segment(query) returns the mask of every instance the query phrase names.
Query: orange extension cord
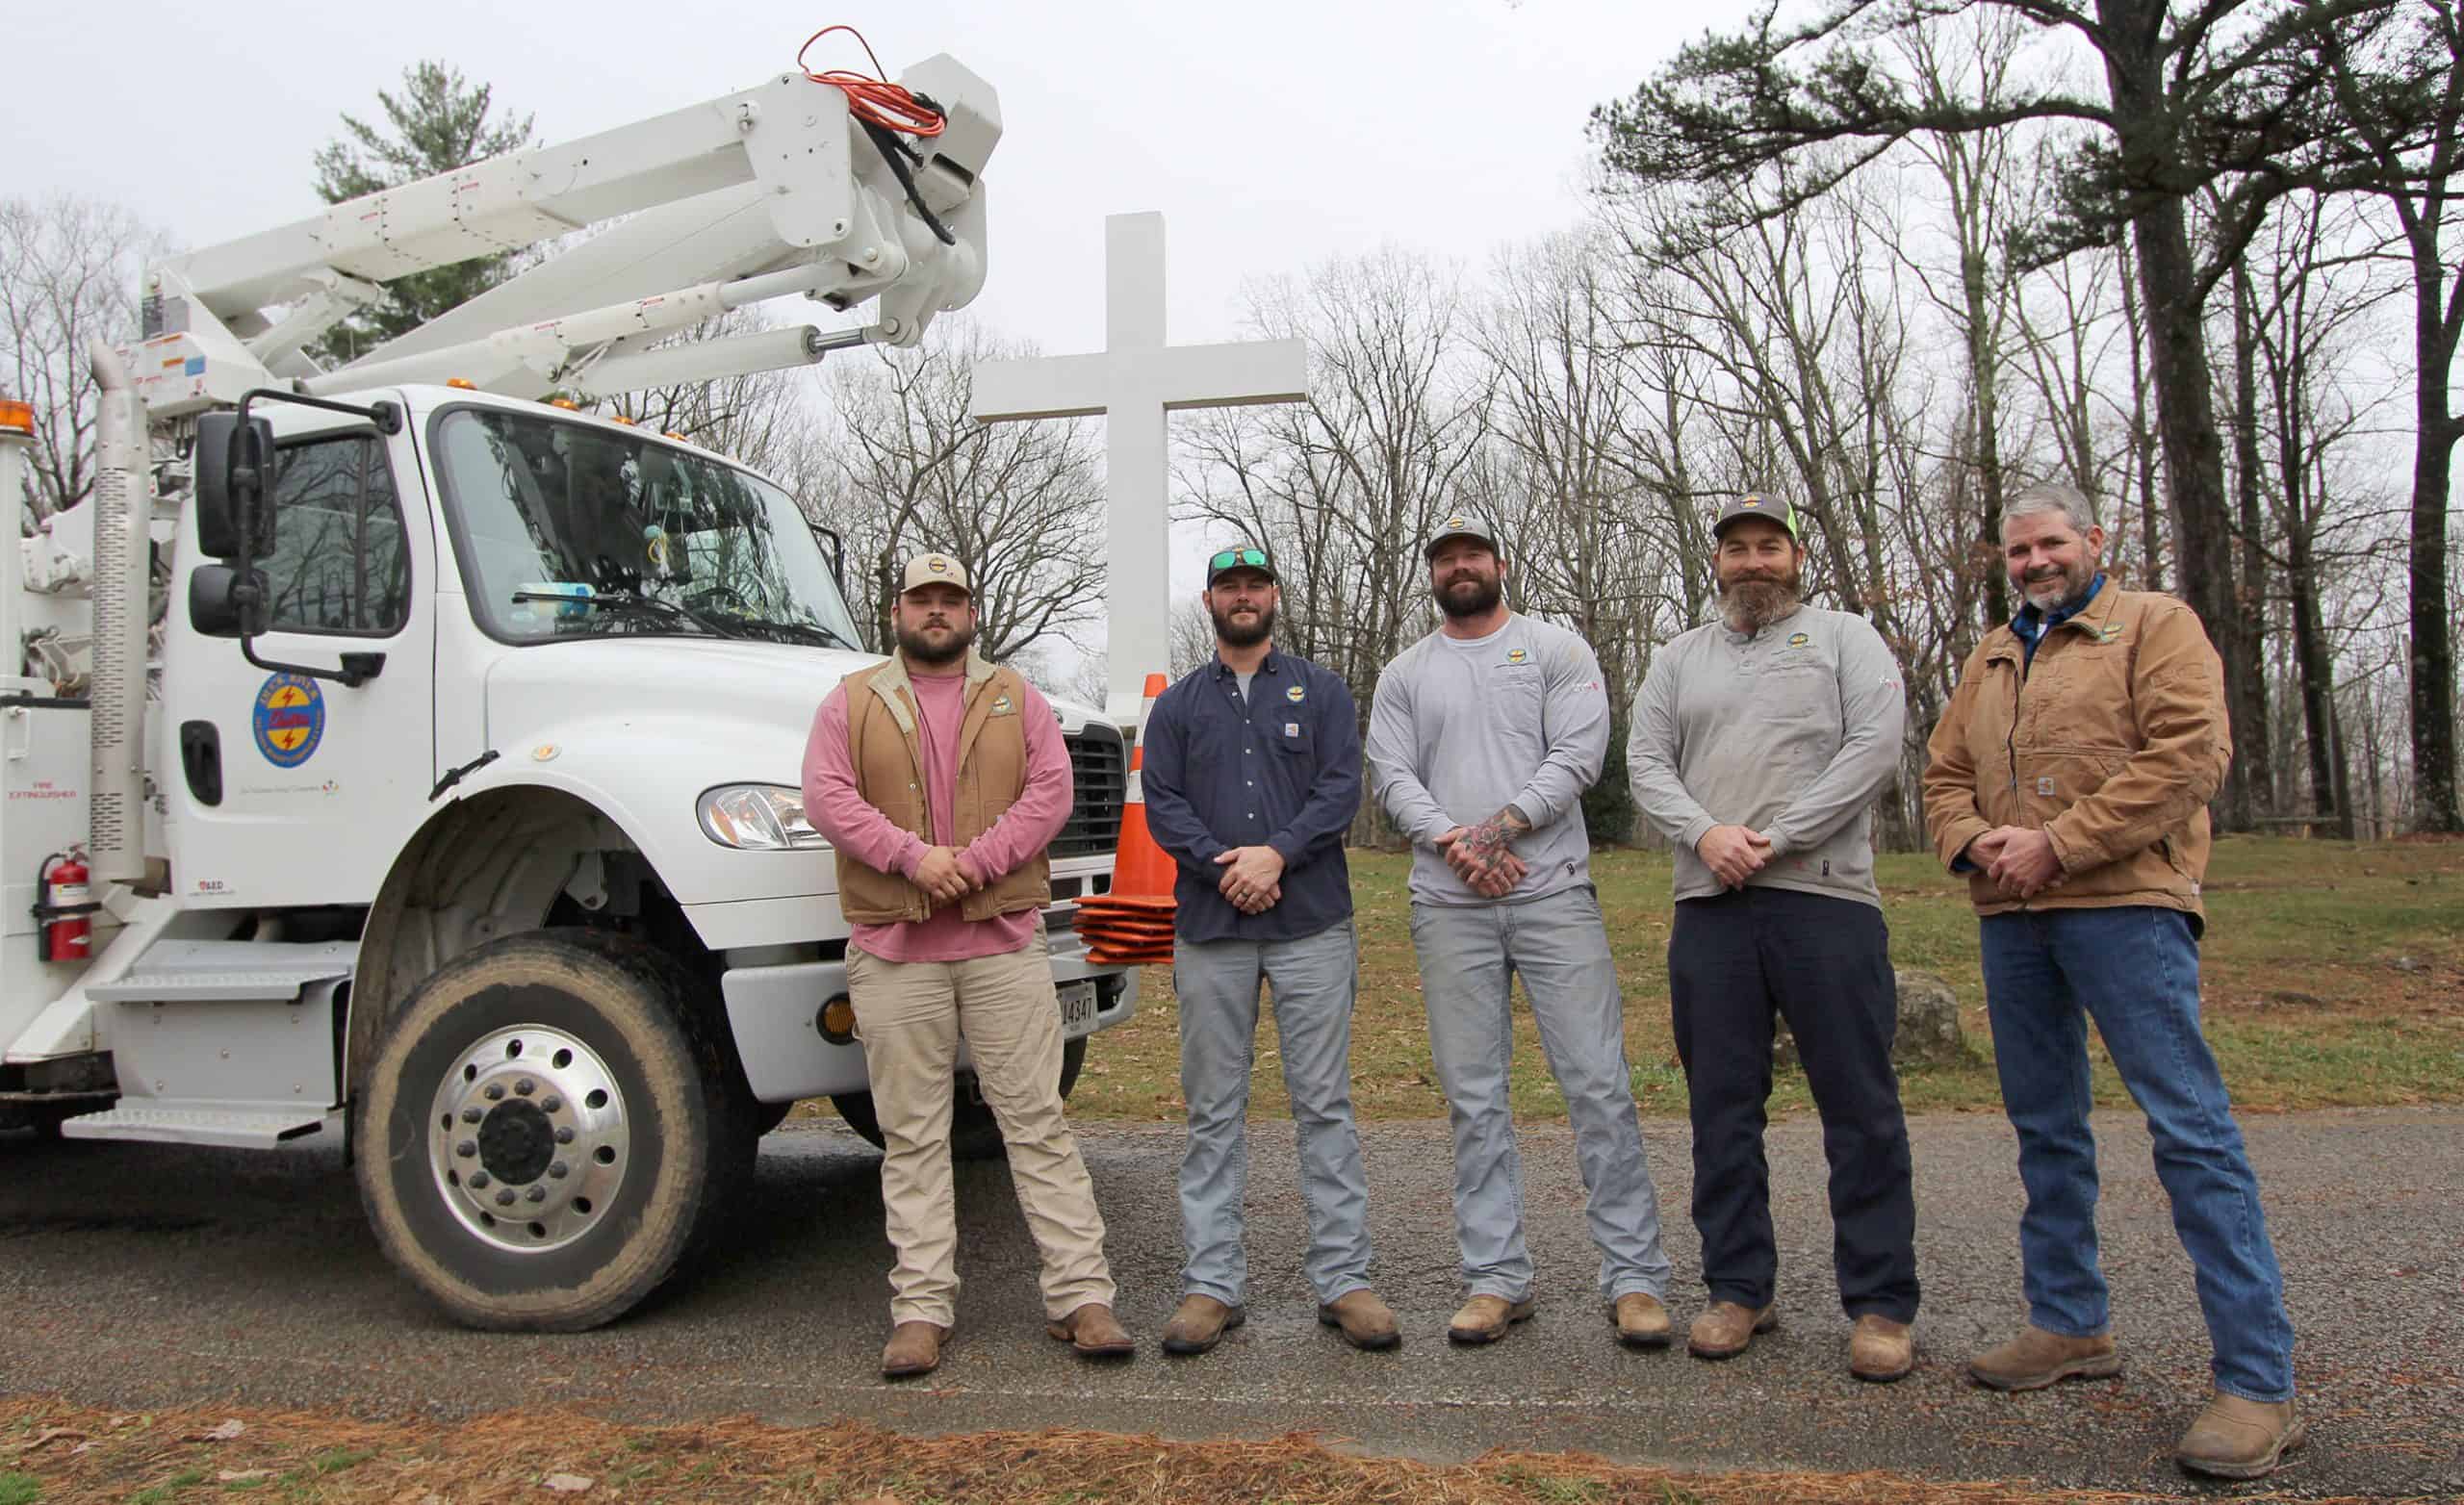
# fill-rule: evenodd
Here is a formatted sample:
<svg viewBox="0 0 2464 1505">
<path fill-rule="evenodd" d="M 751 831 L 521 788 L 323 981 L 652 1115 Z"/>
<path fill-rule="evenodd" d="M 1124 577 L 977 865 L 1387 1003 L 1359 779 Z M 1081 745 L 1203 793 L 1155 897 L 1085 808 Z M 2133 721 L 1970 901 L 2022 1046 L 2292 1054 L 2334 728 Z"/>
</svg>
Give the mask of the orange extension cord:
<svg viewBox="0 0 2464 1505">
<path fill-rule="evenodd" d="M 840 89 L 847 97 L 849 112 L 860 120 L 918 138 L 937 137 L 944 129 L 944 116 L 907 89 L 885 80 L 879 60 L 859 31 L 847 24 L 834 24 L 813 34 L 798 51 L 796 63 L 809 80 Z M 866 53 L 875 72 L 871 75 L 843 68 L 818 72 L 806 68 L 805 58 L 813 43 L 839 31 L 854 37 Z"/>
</svg>

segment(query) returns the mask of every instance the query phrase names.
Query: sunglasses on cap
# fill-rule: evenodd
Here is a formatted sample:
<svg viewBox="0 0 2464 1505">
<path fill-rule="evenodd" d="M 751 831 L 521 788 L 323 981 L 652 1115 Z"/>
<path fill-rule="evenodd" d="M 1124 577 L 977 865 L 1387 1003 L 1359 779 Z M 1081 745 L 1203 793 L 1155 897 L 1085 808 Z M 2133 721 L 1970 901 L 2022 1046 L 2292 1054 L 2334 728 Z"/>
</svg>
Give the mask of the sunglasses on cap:
<svg viewBox="0 0 2464 1505">
<path fill-rule="evenodd" d="M 1210 574 L 1241 567 L 1247 567 L 1265 571 L 1270 570 L 1267 553 L 1262 549 L 1251 548 L 1225 548 L 1213 555 L 1209 562 Z"/>
</svg>

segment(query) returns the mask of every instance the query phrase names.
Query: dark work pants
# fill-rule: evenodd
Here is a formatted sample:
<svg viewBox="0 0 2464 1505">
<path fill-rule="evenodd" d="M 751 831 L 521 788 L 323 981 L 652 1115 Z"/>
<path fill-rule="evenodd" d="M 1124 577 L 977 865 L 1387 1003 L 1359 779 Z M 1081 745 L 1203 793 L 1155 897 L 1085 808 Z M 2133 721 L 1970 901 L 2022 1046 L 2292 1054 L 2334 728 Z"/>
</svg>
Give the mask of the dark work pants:
<svg viewBox="0 0 2464 1505">
<path fill-rule="evenodd" d="M 1688 1080 L 1694 1164 L 1692 1212 L 1704 1250 L 1704 1281 L 1711 1298 L 1758 1310 L 1775 1296 L 1777 1262 L 1763 1142 L 1777 1010 L 1792 1030 L 1824 1132 L 1836 1281 L 1846 1314 L 1912 1321 L 1920 1296 L 1913 1249 L 1914 1215 L 1909 1139 L 1890 1056 L 1896 1026 L 1896 989 L 1887 956 L 1887 931 L 1878 908 L 1858 901 L 1751 885 L 1742 891 L 1678 903 L 1669 952 L 1674 1034 Z"/>
</svg>

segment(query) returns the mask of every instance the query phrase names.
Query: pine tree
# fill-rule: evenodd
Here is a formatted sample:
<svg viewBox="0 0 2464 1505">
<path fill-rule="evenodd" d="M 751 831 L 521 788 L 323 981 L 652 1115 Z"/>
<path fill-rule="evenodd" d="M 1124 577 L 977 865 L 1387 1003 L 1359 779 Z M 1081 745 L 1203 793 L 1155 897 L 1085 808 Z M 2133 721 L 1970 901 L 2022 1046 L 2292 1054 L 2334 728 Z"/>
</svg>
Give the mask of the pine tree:
<svg viewBox="0 0 2464 1505">
<path fill-rule="evenodd" d="M 315 155 L 316 191 L 326 202 L 337 203 L 444 172 L 532 144 L 532 116 L 498 112 L 492 123 L 492 87 L 468 82 L 461 72 L 441 61 L 422 61 L 405 68 L 399 93 L 379 89 L 377 96 L 387 123 L 381 128 L 346 113 L 342 117 L 346 136 L 328 142 Z M 387 284 L 393 304 L 365 310 L 328 335 L 321 351 L 330 359 L 346 360 L 407 331 L 505 279 L 512 257 L 510 253 L 469 260 L 398 278 Z"/>
</svg>

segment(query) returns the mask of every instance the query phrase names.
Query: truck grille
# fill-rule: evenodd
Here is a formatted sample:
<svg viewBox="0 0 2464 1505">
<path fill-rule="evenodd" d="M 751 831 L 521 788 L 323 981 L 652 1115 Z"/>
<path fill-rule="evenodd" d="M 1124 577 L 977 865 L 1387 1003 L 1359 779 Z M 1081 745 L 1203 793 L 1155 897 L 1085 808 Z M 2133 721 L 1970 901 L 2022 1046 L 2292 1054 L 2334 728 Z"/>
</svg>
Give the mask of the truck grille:
<svg viewBox="0 0 2464 1505">
<path fill-rule="evenodd" d="M 1117 847 L 1126 783 L 1126 757 L 1121 734 L 1107 725 L 1090 724 L 1083 731 L 1065 736 L 1073 772 L 1073 807 L 1066 823 L 1048 850 L 1052 859 L 1111 855 Z"/>
</svg>

